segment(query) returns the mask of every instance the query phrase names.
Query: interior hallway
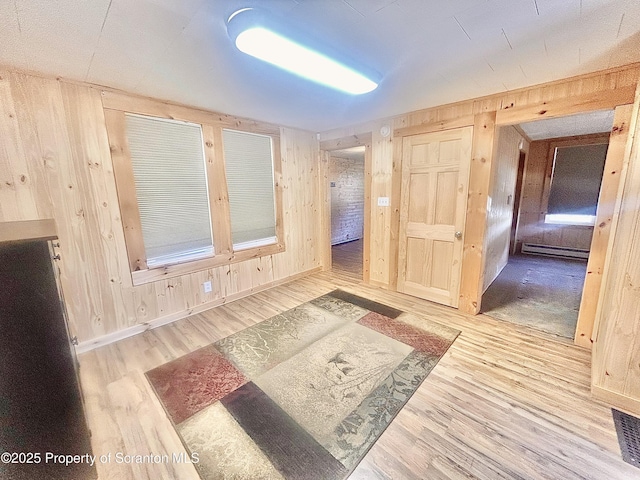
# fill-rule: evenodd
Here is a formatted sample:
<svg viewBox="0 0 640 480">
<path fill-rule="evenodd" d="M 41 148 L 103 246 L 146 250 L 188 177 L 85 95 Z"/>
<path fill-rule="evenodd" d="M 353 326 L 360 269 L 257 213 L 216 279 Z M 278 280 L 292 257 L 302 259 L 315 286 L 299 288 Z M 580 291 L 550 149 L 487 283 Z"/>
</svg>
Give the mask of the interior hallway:
<svg viewBox="0 0 640 480">
<path fill-rule="evenodd" d="M 586 271 L 586 260 L 557 258 L 529 255 L 518 255 L 510 257 L 507 265 L 483 295 L 482 302 L 482 312 L 492 317 L 537 329 L 560 337 L 572 340 L 574 337 Z"/>
</svg>

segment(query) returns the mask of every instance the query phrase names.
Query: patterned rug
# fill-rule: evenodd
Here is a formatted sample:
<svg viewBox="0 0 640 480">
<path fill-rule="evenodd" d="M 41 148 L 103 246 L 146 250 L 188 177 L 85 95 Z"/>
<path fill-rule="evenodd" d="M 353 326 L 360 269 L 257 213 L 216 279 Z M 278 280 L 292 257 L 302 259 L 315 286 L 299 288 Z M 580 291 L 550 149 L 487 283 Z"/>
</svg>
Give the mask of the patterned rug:
<svg viewBox="0 0 640 480">
<path fill-rule="evenodd" d="M 199 456 L 196 466 L 202 479 L 344 479 L 349 475 L 437 363 L 458 335 L 457 331 L 390 307 L 340 290 L 336 290 L 147 372 L 147 376 L 188 451 Z"/>
</svg>

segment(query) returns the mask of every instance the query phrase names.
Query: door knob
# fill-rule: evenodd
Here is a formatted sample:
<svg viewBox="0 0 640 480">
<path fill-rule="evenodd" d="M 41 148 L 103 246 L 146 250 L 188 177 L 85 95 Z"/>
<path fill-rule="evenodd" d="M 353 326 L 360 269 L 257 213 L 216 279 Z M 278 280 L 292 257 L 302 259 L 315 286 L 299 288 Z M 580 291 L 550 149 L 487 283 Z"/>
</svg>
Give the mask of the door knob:
<svg viewBox="0 0 640 480">
<path fill-rule="evenodd" d="M 456 239 L 461 239 L 462 237 L 462 232 L 458 231 L 454 233 L 454 235 Z"/>
</svg>

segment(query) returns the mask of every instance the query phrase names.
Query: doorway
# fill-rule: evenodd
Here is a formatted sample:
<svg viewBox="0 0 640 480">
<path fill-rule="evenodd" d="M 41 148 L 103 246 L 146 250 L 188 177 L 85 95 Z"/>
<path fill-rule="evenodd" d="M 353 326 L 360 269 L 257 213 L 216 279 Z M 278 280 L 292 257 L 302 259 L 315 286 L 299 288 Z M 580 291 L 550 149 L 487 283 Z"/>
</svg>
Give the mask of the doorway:
<svg viewBox="0 0 640 480">
<path fill-rule="evenodd" d="M 360 280 L 363 278 L 363 267 L 365 228 L 365 160 L 366 147 L 362 145 L 328 152 L 329 156 L 328 168 L 330 216 L 331 269 L 335 273 Z"/>
<path fill-rule="evenodd" d="M 614 111 L 602 111 L 511 126 L 501 127 L 499 132 L 497 161 L 492 184 L 493 188 L 491 214 L 495 218 L 501 206 L 494 203 L 501 196 L 494 191 L 501 186 L 507 190 L 509 199 L 513 199 L 512 210 L 504 213 L 504 226 L 509 232 L 509 240 L 495 243 L 497 239 L 488 234 L 487 241 L 488 262 L 485 271 L 485 287 L 481 312 L 493 317 L 534 328 L 570 341 L 574 339 L 581 306 L 598 202 L 598 193 L 603 183 L 603 173 L 611 129 L 614 122 Z M 572 205 L 572 201 L 583 197 L 591 178 L 583 178 L 586 174 L 586 150 L 598 150 L 600 164 L 593 169 L 598 177 L 590 211 L 583 215 L 555 215 L 559 205 L 564 205 L 569 213 L 585 213 L 585 206 Z M 563 156 L 572 149 L 581 154 L 580 162 L 570 166 Z M 519 149 L 506 154 L 510 137 L 512 147 L 517 136 Z M 496 253 L 507 246 L 508 253 L 496 262 Z M 512 168 L 508 183 L 504 186 L 505 168 Z"/>
</svg>

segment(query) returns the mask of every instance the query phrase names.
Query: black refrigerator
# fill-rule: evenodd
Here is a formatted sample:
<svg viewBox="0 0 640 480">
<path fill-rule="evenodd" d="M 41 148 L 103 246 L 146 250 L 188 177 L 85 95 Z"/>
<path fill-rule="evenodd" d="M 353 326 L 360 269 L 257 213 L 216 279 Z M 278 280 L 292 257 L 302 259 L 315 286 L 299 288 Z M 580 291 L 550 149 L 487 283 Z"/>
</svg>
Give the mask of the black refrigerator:
<svg viewBox="0 0 640 480">
<path fill-rule="evenodd" d="M 65 309 L 57 281 L 57 266 L 52 258 L 56 255 L 49 239 L 30 239 L 0 242 L 0 479 L 32 480 L 41 479 L 97 479 L 95 464 L 91 465 L 91 442 L 85 416 L 76 360 L 67 327 Z"/>
</svg>

